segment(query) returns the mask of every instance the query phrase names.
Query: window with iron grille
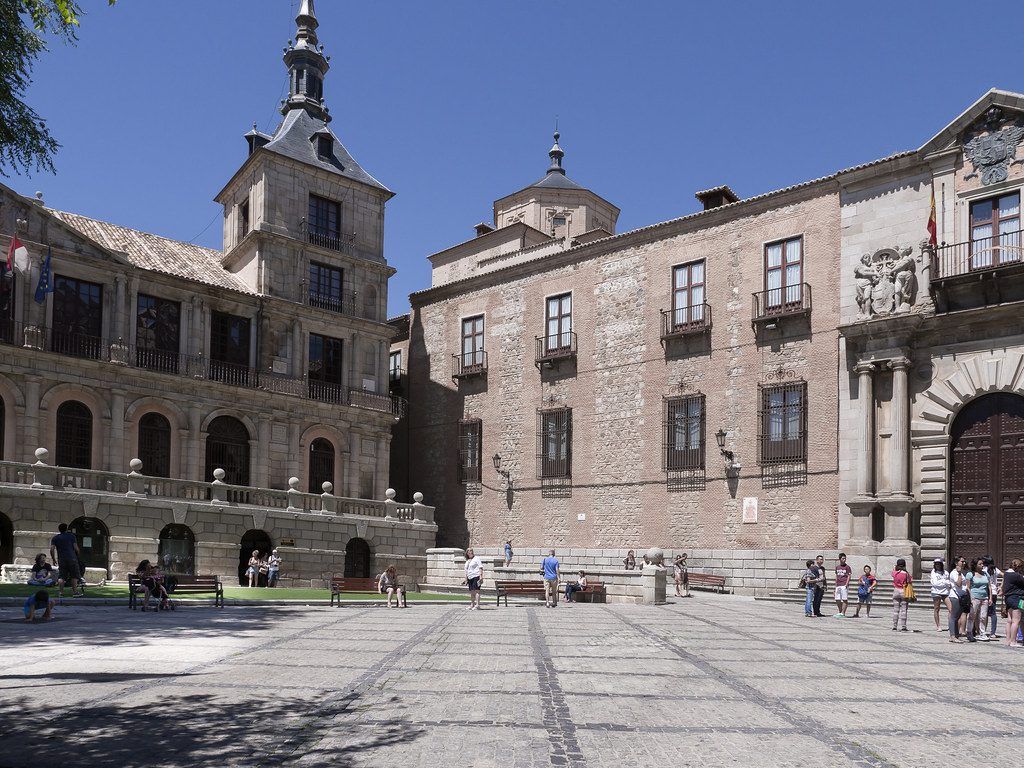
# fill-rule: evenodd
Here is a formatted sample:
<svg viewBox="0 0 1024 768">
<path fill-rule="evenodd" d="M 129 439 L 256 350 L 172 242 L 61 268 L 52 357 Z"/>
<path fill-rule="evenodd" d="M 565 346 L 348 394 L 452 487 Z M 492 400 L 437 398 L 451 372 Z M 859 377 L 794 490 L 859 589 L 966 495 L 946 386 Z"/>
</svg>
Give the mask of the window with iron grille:
<svg viewBox="0 0 1024 768">
<path fill-rule="evenodd" d="M 462 319 L 462 348 L 462 369 L 470 369 L 484 365 L 484 315 Z"/>
<path fill-rule="evenodd" d="M 665 398 L 664 447 L 664 466 L 667 471 L 690 470 L 703 469 L 705 465 L 705 399 L 701 393 L 692 396 Z"/>
<path fill-rule="evenodd" d="M 762 466 L 776 464 L 805 462 L 807 451 L 807 419 L 806 382 L 773 386 L 761 386 L 760 391 L 760 409 L 759 462 Z"/>
<path fill-rule="evenodd" d="M 482 422 L 478 419 L 468 419 L 459 421 L 459 455 L 458 460 L 459 482 L 463 484 L 481 482 L 482 441 Z"/>
<path fill-rule="evenodd" d="M 343 312 L 343 270 L 316 262 L 310 262 L 309 271 L 309 291 L 310 305 L 336 312 Z"/>
<path fill-rule="evenodd" d="M 211 312 L 210 346 L 210 365 L 209 374 L 211 379 L 241 386 L 248 386 L 249 380 L 250 319 L 225 313 Z"/>
<path fill-rule="evenodd" d="M 538 411 L 537 444 L 538 479 L 571 478 L 572 408 L 559 408 Z"/>
<path fill-rule="evenodd" d="M 314 333 L 309 333 L 308 367 L 307 371 L 310 396 L 318 400 L 329 402 L 340 400 L 343 380 L 343 340 Z"/>
<path fill-rule="evenodd" d="M 335 453 L 333 444 L 325 438 L 317 438 L 310 443 L 309 482 L 308 489 L 310 493 L 323 493 L 323 483 L 328 482 L 334 483 L 335 459 Z"/>
<path fill-rule="evenodd" d="M 177 372 L 178 364 L 180 318 L 180 303 L 140 293 L 137 299 L 136 360 L 138 366 L 168 372 Z"/>
<path fill-rule="evenodd" d="M 162 414 L 151 412 L 143 415 L 139 422 L 138 435 L 139 457 L 143 464 L 142 473 L 149 476 L 158 477 L 170 477 L 171 437 L 171 427 L 169 421 Z"/>
<path fill-rule="evenodd" d="M 58 407 L 56 419 L 56 462 L 58 466 L 86 469 L 91 469 L 92 413 L 87 406 L 77 401 L 66 401 Z"/>
<path fill-rule="evenodd" d="M 340 234 L 340 203 L 310 194 L 309 199 L 308 232 L 312 234 L 330 238 L 338 238 Z"/>
<path fill-rule="evenodd" d="M 102 316 L 102 285 L 64 276 L 56 275 L 54 282 L 52 349 L 56 352 L 83 357 L 98 358 L 101 352 Z"/>
</svg>

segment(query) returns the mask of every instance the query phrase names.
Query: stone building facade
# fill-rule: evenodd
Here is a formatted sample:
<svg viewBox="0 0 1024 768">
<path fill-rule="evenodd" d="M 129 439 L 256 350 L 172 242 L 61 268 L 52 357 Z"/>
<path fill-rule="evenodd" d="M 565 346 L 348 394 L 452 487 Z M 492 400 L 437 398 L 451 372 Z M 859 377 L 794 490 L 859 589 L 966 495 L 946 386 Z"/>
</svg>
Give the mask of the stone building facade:
<svg viewBox="0 0 1024 768">
<path fill-rule="evenodd" d="M 125 473 L 132 458 L 141 458 L 143 475 L 197 482 L 212 482 L 214 469 L 223 469 L 229 485 L 284 490 L 295 476 L 303 492 L 321 493 L 326 488 L 341 497 L 383 500 L 387 482 L 391 429 L 405 402 L 389 394 L 387 365 L 392 329 L 386 322 L 387 280 L 394 271 L 383 255 L 384 208 L 392 193 L 360 167 L 332 131 L 322 91 L 328 63 L 319 44 L 312 1 L 301 4 L 295 37 L 284 55 L 291 85 L 281 124 L 271 136 L 252 130 L 245 136 L 249 155 L 216 198 L 223 206 L 223 250 L 211 250 L 53 209 L 0 185 L 0 244 L 6 252 L 13 236 L 29 250 L 28 269 L 4 276 L 0 323 L 0 460 L 30 464 L 39 446 L 50 450 L 50 463 L 70 469 Z M 0 537 L 0 563 L 34 555 L 17 542 L 39 538 L 20 503 L 5 512 L 0 528 L 21 533 Z M 119 539 L 143 536 L 119 518 L 107 525 L 111 550 L 120 551 Z M 234 548 L 246 530 L 229 514 L 218 523 L 218 540 L 234 538 Z M 35 296 L 43 270 L 48 269 L 52 291 Z M 155 556 L 158 535 L 146 533 L 147 546 Z"/>
</svg>

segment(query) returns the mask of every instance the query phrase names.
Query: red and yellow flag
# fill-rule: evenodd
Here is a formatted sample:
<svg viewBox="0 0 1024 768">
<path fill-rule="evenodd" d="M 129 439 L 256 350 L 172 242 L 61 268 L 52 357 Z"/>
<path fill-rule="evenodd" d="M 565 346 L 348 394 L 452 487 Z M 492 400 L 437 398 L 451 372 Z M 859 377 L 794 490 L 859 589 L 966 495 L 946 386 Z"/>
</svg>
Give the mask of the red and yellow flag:
<svg viewBox="0 0 1024 768">
<path fill-rule="evenodd" d="M 930 212 L 927 224 L 927 230 L 929 234 L 929 243 L 933 246 L 937 246 L 937 227 L 936 208 L 934 191 L 934 187 L 931 192 Z"/>
</svg>

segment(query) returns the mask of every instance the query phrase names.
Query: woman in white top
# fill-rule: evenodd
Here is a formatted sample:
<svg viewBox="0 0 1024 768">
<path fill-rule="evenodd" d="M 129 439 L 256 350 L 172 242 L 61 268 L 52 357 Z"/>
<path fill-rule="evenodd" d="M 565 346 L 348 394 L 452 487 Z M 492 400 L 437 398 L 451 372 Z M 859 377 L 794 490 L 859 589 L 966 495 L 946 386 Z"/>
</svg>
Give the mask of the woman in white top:
<svg viewBox="0 0 1024 768">
<path fill-rule="evenodd" d="M 970 610 L 970 600 L 967 582 L 967 562 L 965 558 L 960 557 L 955 560 L 955 568 L 949 571 L 950 591 L 950 603 L 956 602 L 950 615 L 950 642 L 958 642 L 966 630 L 966 625 Z M 966 610 L 962 603 L 967 602 Z M 965 601 L 963 595 L 967 595 Z"/>
<path fill-rule="evenodd" d="M 950 598 L 951 585 L 950 580 L 950 574 L 946 572 L 942 558 L 935 558 L 930 578 L 931 590 L 931 596 L 933 600 L 934 618 L 936 630 L 940 632 L 948 631 L 948 619 L 949 613 L 952 609 Z M 940 609 L 944 604 L 947 610 L 947 627 L 942 627 L 940 623 Z"/>
<path fill-rule="evenodd" d="M 479 609 L 480 592 L 483 576 L 483 568 L 482 561 L 476 556 L 472 548 L 466 550 L 466 557 L 465 568 L 466 578 L 465 582 L 468 587 L 471 599 L 470 610 Z"/>
</svg>

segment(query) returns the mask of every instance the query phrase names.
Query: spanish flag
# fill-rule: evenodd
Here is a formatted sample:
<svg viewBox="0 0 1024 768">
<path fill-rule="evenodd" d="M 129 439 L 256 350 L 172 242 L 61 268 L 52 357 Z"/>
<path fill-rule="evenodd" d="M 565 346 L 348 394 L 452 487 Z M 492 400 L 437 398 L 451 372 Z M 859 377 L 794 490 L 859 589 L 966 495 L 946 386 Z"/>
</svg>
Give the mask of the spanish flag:
<svg viewBox="0 0 1024 768">
<path fill-rule="evenodd" d="M 934 188 L 932 188 L 931 195 L 930 212 L 926 228 L 929 234 L 929 242 L 933 247 L 937 245 L 937 227 L 936 210 Z"/>
</svg>

